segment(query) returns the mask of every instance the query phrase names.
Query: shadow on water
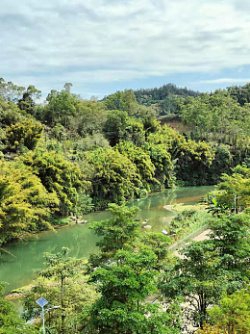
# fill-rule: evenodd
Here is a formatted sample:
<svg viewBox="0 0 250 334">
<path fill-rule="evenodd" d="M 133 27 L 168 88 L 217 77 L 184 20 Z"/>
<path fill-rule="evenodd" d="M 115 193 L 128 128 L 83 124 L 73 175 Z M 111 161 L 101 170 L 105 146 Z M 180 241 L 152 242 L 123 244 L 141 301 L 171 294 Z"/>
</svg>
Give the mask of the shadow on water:
<svg viewBox="0 0 250 334">
<path fill-rule="evenodd" d="M 43 255 L 44 252 L 50 252 L 54 253 L 60 251 L 62 247 L 66 247 L 70 248 L 72 256 L 79 257 L 87 257 L 92 253 L 97 251 L 96 243 L 98 239 L 94 234 L 93 231 L 88 228 L 88 224 L 82 225 L 67 226 L 56 231 L 46 231 L 30 237 L 22 241 L 13 242 L 7 245 L 5 249 L 12 253 L 14 257 L 4 253 L 0 266 L 0 281 L 8 282 L 6 289 L 7 294 L 12 290 L 30 283 L 32 279 L 36 276 L 37 271 L 43 267 L 44 260 Z M 134 205 L 139 207 L 142 210 L 137 214 L 137 218 L 143 220 L 147 219 L 147 224 L 151 225 L 154 232 L 159 232 L 166 227 L 175 213 L 170 212 L 163 208 L 164 205 L 179 203 L 192 204 L 196 203 L 203 196 L 208 192 L 212 190 L 212 187 L 191 187 L 189 188 L 179 188 L 172 190 L 167 190 L 157 193 L 151 194 L 150 196 L 129 203 L 130 206 Z M 98 212 L 86 215 L 84 218 L 89 222 L 110 218 L 109 212 Z"/>
</svg>

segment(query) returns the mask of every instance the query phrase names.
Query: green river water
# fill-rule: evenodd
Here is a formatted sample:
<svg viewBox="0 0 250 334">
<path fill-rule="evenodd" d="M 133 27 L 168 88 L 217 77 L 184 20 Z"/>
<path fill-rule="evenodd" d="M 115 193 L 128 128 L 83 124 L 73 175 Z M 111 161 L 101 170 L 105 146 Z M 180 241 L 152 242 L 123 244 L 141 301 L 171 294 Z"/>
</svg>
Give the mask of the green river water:
<svg viewBox="0 0 250 334">
<path fill-rule="evenodd" d="M 23 241 L 12 242 L 5 247 L 6 250 L 12 253 L 15 257 L 3 253 L 3 260 L 0 264 L 0 281 L 9 282 L 5 292 L 8 293 L 12 290 L 30 283 L 36 275 L 37 270 L 43 267 L 44 260 L 43 255 L 44 252 L 50 252 L 54 253 L 60 251 L 62 247 L 69 247 L 71 256 L 79 257 L 87 257 L 92 253 L 97 251 L 95 244 L 97 239 L 92 230 L 88 229 L 88 224 L 76 225 L 63 227 L 56 231 L 46 231 L 32 236 Z M 210 186 L 192 187 L 179 188 L 172 190 L 167 190 L 157 193 L 151 195 L 138 201 L 129 202 L 129 205 L 137 205 L 141 210 L 136 217 L 143 220 L 148 219 L 147 224 L 151 225 L 154 232 L 158 232 L 166 228 L 174 213 L 170 212 L 163 208 L 164 205 L 174 204 L 178 203 L 191 204 L 197 203 L 201 197 L 214 188 Z M 98 212 L 86 215 L 84 218 L 89 222 L 110 218 L 109 212 Z"/>
</svg>

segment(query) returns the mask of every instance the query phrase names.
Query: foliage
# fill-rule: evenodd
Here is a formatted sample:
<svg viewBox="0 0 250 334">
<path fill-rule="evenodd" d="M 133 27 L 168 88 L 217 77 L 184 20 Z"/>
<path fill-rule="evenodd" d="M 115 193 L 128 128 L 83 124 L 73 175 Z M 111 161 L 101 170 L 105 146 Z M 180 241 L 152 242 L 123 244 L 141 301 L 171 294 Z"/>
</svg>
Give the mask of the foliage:
<svg viewBox="0 0 250 334">
<path fill-rule="evenodd" d="M 182 97 L 193 96 L 195 97 L 201 94 L 186 88 L 179 88 L 172 84 L 167 84 L 159 88 L 147 89 L 142 89 L 134 91 L 137 101 L 141 104 L 147 106 L 154 106 L 158 111 L 160 115 L 167 114 L 178 113 L 178 105 L 176 102 L 176 96 Z"/>
<path fill-rule="evenodd" d="M 178 296 L 184 296 L 190 305 L 189 312 L 195 323 L 201 326 L 207 318 L 207 308 L 215 302 L 220 296 L 223 290 L 227 284 L 224 276 L 220 269 L 220 260 L 217 255 L 217 252 L 210 243 L 202 242 L 193 242 L 180 252 L 184 256 L 177 261 L 177 263 L 171 271 L 167 271 L 163 281 L 160 286 L 164 294 L 165 295 L 171 298 Z"/>
<path fill-rule="evenodd" d="M 35 98 L 39 99 L 41 96 L 41 91 L 36 89 L 35 86 L 31 85 L 25 90 L 27 91 L 24 91 L 21 99 L 19 99 L 17 104 L 19 109 L 21 110 L 25 110 L 27 113 L 32 114 L 34 113 L 34 109 L 35 105 L 34 98 Z"/>
<path fill-rule="evenodd" d="M 168 314 L 162 311 L 158 304 L 150 304 L 145 301 L 146 297 L 155 290 L 155 286 L 154 281 L 157 271 L 153 270 L 156 260 L 156 255 L 151 251 L 144 250 L 137 253 L 132 253 L 124 251 L 117 252 L 113 263 L 107 268 L 101 268 L 94 271 L 90 278 L 91 282 L 97 283 L 99 292 L 101 293 L 101 298 L 83 313 L 83 323 L 85 332 L 90 333 L 98 333 L 102 334 L 109 333 L 125 333 L 157 333 L 180 333 L 178 329 L 178 314 Z"/>
<path fill-rule="evenodd" d="M 116 145 L 116 149 L 124 156 L 127 156 L 129 160 L 133 162 L 136 166 L 136 172 L 140 175 L 141 181 L 144 187 L 148 190 L 150 189 L 150 183 L 158 182 L 157 181 L 154 177 L 155 171 L 155 167 L 151 160 L 149 155 L 141 148 L 133 145 L 128 142 L 120 142 L 120 143 Z"/>
<path fill-rule="evenodd" d="M 79 135 L 83 137 L 87 135 L 93 135 L 101 132 L 104 125 L 107 119 L 107 113 L 106 109 L 103 104 L 104 103 L 92 101 L 80 101 L 76 106 L 76 111 L 75 116 L 70 118 L 68 127 L 70 132 L 74 135 Z"/>
<path fill-rule="evenodd" d="M 106 97 L 104 101 L 107 108 L 107 109 L 111 110 L 115 110 L 126 111 L 129 115 L 133 114 L 134 109 L 136 106 L 136 98 L 133 91 L 131 90 L 126 90 L 123 92 L 119 91 Z"/>
<path fill-rule="evenodd" d="M 59 92 L 53 89 L 48 95 L 46 99 L 47 103 L 48 103 L 43 109 L 38 116 L 41 121 L 43 121 L 50 126 L 53 126 L 59 123 L 65 126 L 69 125 L 69 120 L 77 114 L 76 109 L 80 99 L 75 95 L 70 93 L 70 85 L 65 84 L 64 89 Z"/>
<path fill-rule="evenodd" d="M 108 139 L 111 146 L 115 146 L 121 140 L 125 140 L 127 135 L 126 130 L 126 129 L 128 125 L 128 115 L 126 111 L 117 110 L 115 111 L 111 111 L 108 115 L 107 120 L 104 125 L 103 130 L 104 136 Z"/>
<path fill-rule="evenodd" d="M 241 106 L 243 106 L 247 103 L 250 103 L 250 85 L 248 82 L 246 85 L 242 86 L 232 86 L 227 88 L 228 91 L 231 97 L 237 101 Z"/>
<path fill-rule="evenodd" d="M 97 266 L 101 263 L 105 264 L 104 263 L 113 258 L 116 251 L 123 249 L 131 249 L 133 243 L 135 239 L 139 233 L 139 222 L 134 221 L 134 217 L 139 210 L 139 208 L 135 207 L 128 208 L 123 202 L 120 206 L 114 203 L 110 204 L 108 210 L 112 213 L 113 217 L 112 219 L 105 220 L 94 222 L 90 224 L 90 228 L 93 229 L 96 235 L 102 237 L 101 241 L 98 242 L 97 245 L 100 249 L 100 254 L 91 256 L 90 261 L 93 267 Z"/>
<path fill-rule="evenodd" d="M 143 145 L 145 141 L 145 137 L 144 124 L 140 121 L 134 118 L 130 118 L 126 127 L 126 140 L 132 143 L 136 146 L 141 146 Z"/>
<path fill-rule="evenodd" d="M 156 233 L 148 232 L 140 235 L 139 244 L 139 248 L 142 249 L 150 250 L 154 252 L 157 258 L 157 261 L 154 269 L 158 270 L 163 267 L 165 263 L 169 260 L 168 257 L 168 249 L 171 239 L 167 237 L 161 233 Z"/>
<path fill-rule="evenodd" d="M 73 258 L 68 256 L 69 250 L 68 248 L 62 248 L 62 251 L 55 254 L 47 253 L 44 254 L 45 260 L 45 268 L 40 273 L 40 277 L 35 282 L 31 290 L 26 292 L 23 298 L 23 304 L 24 310 L 23 317 L 27 320 L 38 315 L 35 301 L 42 295 L 46 296 L 46 299 L 49 301 L 48 308 L 54 306 L 61 306 L 56 310 L 49 311 L 49 316 L 46 322 L 50 327 L 54 327 L 57 331 L 57 333 L 78 333 L 78 313 L 80 313 L 85 304 L 96 299 L 96 295 L 92 287 L 86 284 L 86 277 L 82 277 L 86 263 L 86 260 Z M 51 282 L 47 283 L 49 279 Z"/>
<path fill-rule="evenodd" d="M 249 230 L 250 224 L 249 215 L 239 214 L 241 215 L 221 216 L 220 218 L 216 218 L 212 219 L 209 223 L 209 227 L 212 231 L 211 234 L 212 242 L 217 250 L 221 261 L 221 267 L 229 271 L 234 272 L 239 276 L 238 279 L 239 283 L 245 277 L 246 271 L 250 269 L 248 262 L 250 249 L 249 242 L 250 241 Z"/>
<path fill-rule="evenodd" d="M 124 197 L 128 199 L 133 197 L 138 191 L 139 187 L 142 183 L 140 177 L 136 171 L 136 166 L 125 156 L 124 156 L 117 151 L 112 149 L 105 149 L 99 148 L 92 152 L 88 152 L 86 156 L 88 162 L 95 167 L 95 173 L 91 181 L 93 190 L 93 196 L 99 197 L 117 202 L 123 199 Z"/>
<path fill-rule="evenodd" d="M 12 102 L 5 102 L 0 100 L 0 119 L 2 127 L 10 126 L 14 124 L 18 123 L 24 120 L 26 118 L 25 117 L 20 111 L 16 105 Z"/>
<path fill-rule="evenodd" d="M 49 193 L 56 194 L 60 202 L 58 206 L 60 211 L 58 212 L 62 215 L 66 215 L 72 209 L 76 196 L 77 190 L 79 190 L 87 183 L 81 182 L 82 178 L 80 169 L 77 165 L 68 161 L 61 155 L 53 151 L 48 152 L 40 150 L 35 150 L 37 151 L 27 153 L 21 158 L 22 162 L 31 168 L 39 177 L 42 183 Z"/>
<path fill-rule="evenodd" d="M 4 242 L 8 241 L 32 230 L 47 228 L 50 226 L 48 220 L 53 209 L 58 204 L 58 200 L 54 193 L 49 194 L 38 177 L 31 172 L 25 165 L 19 162 L 8 162 L 0 161 L 0 214 L 0 221 L 1 241 Z"/>
<path fill-rule="evenodd" d="M 186 142 L 185 138 L 175 130 L 170 127 L 166 125 L 161 126 L 156 133 L 151 133 L 148 137 L 148 142 L 151 144 L 163 144 L 168 151 L 171 155 L 174 160 L 179 154 L 181 149 L 182 144 Z"/>
<path fill-rule="evenodd" d="M 10 81 L 8 82 L 4 82 L 6 81 L 2 78 L 0 78 L 0 96 L 4 101 L 9 102 L 14 102 L 18 99 L 17 98 L 21 96 L 25 89 L 24 87 L 15 85 L 15 84 Z"/>
<path fill-rule="evenodd" d="M 148 153 L 155 168 L 155 177 L 159 184 L 163 187 L 173 187 L 175 184 L 175 177 L 173 171 L 174 167 L 172 162 L 171 160 L 171 156 L 167 149 L 165 145 L 161 144 L 152 144 L 149 146 L 144 148 L 148 150 Z"/>
<path fill-rule="evenodd" d="M 181 153 L 179 154 L 178 159 L 176 166 L 176 174 L 177 178 L 182 180 L 190 185 L 190 184 L 197 185 L 203 185 L 208 183 L 208 172 L 214 158 L 214 153 L 211 146 L 204 142 L 197 142 L 190 140 L 188 140 L 180 146 Z"/>
<path fill-rule="evenodd" d="M 193 129 L 192 135 L 195 140 L 211 139 L 211 137 L 220 143 L 228 144 L 233 147 L 242 150 L 242 146 L 249 146 L 249 132 L 250 110 L 249 105 L 240 106 L 226 91 L 217 90 L 214 94 L 203 94 L 195 98 L 189 97 L 184 100 L 180 101 L 181 115 L 181 119 L 187 124 L 191 125 Z"/>
<path fill-rule="evenodd" d="M 233 334 L 237 333 L 248 334 L 250 330 L 250 298 L 249 289 L 246 288 L 236 292 L 231 295 L 223 294 L 221 299 L 218 302 L 218 304 L 208 311 L 210 318 L 211 323 L 216 324 L 218 328 L 229 334 Z"/>
<path fill-rule="evenodd" d="M 2 295 L 4 292 L 3 284 L 4 283 L 0 282 L 1 293 L 0 298 L 0 333 L 3 334 L 33 334 L 38 333 L 33 326 L 27 324 L 26 325 L 24 321 L 20 319 L 17 313 L 14 308 L 14 306 L 11 302 L 4 300 L 3 296 Z"/>
<path fill-rule="evenodd" d="M 205 324 L 202 329 L 199 328 L 197 332 L 194 333 L 197 334 L 228 334 L 228 332 L 227 332 L 222 329 L 218 328 L 218 326 L 214 325 L 216 326 L 208 325 L 210 324 Z"/>
<path fill-rule="evenodd" d="M 24 120 L 24 121 L 13 124 L 6 128 L 5 137 L 6 137 L 5 141 L 8 149 L 15 152 L 22 146 L 26 146 L 29 150 L 33 150 L 36 146 L 43 133 L 43 126 L 41 123 L 31 120 L 33 119 L 27 119 L 29 120 Z"/>
<path fill-rule="evenodd" d="M 173 236 L 176 241 L 176 238 L 180 239 L 205 225 L 209 219 L 209 215 L 203 210 L 199 211 L 197 210 L 189 210 L 185 209 L 174 217 L 169 224 L 168 231 L 170 236 Z"/>
<path fill-rule="evenodd" d="M 238 166 L 232 169 L 233 173 L 234 174 L 230 175 L 224 173 L 221 178 L 222 182 L 217 186 L 218 190 L 222 190 L 216 196 L 216 201 L 221 205 L 225 205 L 236 212 L 240 209 L 241 210 L 250 206 L 250 169 L 245 166 Z"/>
</svg>

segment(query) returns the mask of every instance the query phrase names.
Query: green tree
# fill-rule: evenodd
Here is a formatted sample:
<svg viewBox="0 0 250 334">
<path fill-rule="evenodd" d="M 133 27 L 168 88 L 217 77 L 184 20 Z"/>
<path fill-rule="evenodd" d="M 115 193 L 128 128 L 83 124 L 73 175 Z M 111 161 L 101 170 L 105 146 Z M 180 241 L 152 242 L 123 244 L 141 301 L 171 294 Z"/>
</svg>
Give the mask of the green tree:
<svg viewBox="0 0 250 334">
<path fill-rule="evenodd" d="M 143 123 L 134 118 L 129 118 L 128 123 L 126 127 L 126 140 L 132 143 L 136 146 L 141 146 L 144 144 L 145 140 L 145 133 L 143 125 Z"/>
<path fill-rule="evenodd" d="M 37 333 L 38 334 L 38 332 L 33 326 L 26 324 L 25 323 L 18 315 L 14 308 L 13 304 L 11 302 L 4 300 L 3 296 L 4 290 L 4 285 L 1 281 L 0 286 L 0 333 L 3 334 L 33 334 Z"/>
<path fill-rule="evenodd" d="M 5 102 L 0 100 L 0 119 L 2 126 L 3 127 L 10 126 L 14 124 L 18 123 L 24 120 L 26 118 L 25 117 L 20 111 L 16 105 L 12 102 Z"/>
<path fill-rule="evenodd" d="M 250 206 L 250 169 L 245 166 L 238 166 L 232 169 L 233 173 L 234 174 L 230 175 L 224 173 L 221 178 L 222 182 L 216 188 L 221 191 L 216 194 L 216 200 L 220 205 L 225 205 L 236 212 L 240 209 L 241 210 Z"/>
<path fill-rule="evenodd" d="M 35 86 L 31 85 L 25 90 L 27 91 L 23 92 L 23 95 L 21 99 L 19 99 L 17 104 L 19 109 L 21 110 L 25 110 L 27 113 L 32 114 L 34 113 L 35 102 L 34 99 L 39 99 L 41 96 L 41 91 L 36 89 Z"/>
<path fill-rule="evenodd" d="M 110 95 L 104 100 L 106 105 L 107 109 L 112 110 L 116 110 L 125 111 L 130 115 L 132 115 L 137 104 L 135 96 L 133 91 L 131 90 L 126 90 L 123 92 L 119 91 L 115 93 Z"/>
<path fill-rule="evenodd" d="M 33 150 L 36 146 L 43 133 L 43 125 L 39 122 L 37 122 L 31 119 L 28 119 L 9 126 L 9 127 L 6 128 L 5 135 L 5 140 L 8 150 L 14 151 L 15 152 L 22 146 L 24 146 L 30 150 Z"/>
<path fill-rule="evenodd" d="M 33 230 L 41 229 L 50 227 L 48 221 L 53 209 L 58 203 L 57 197 L 53 194 L 48 193 L 38 177 L 31 172 L 29 168 L 20 162 L 8 162 L 0 161 L 0 223 L 1 241 L 6 242 L 23 234 Z"/>
<path fill-rule="evenodd" d="M 159 270 L 165 266 L 167 260 L 168 261 L 169 261 L 168 254 L 169 256 L 168 250 L 171 239 L 160 233 L 147 232 L 140 235 L 138 248 L 143 249 L 150 250 L 154 252 L 157 258 L 157 261 L 154 269 Z"/>
<path fill-rule="evenodd" d="M 150 190 L 150 184 L 152 183 L 156 183 L 157 181 L 154 177 L 155 171 L 155 167 L 151 160 L 149 155 L 142 148 L 135 146 L 132 144 L 128 142 L 119 142 L 121 143 L 117 144 L 115 148 L 124 156 L 127 156 L 129 160 L 133 162 L 136 166 L 136 172 L 140 175 L 142 183 L 147 190 Z"/>
<path fill-rule="evenodd" d="M 160 185 L 160 187 L 170 187 L 174 186 L 175 182 L 175 178 L 173 168 L 174 170 L 174 166 L 171 160 L 171 156 L 166 147 L 164 144 L 153 144 L 149 145 L 145 145 L 145 150 L 147 150 L 149 155 L 150 155 L 151 160 L 155 167 L 155 175 L 154 175 Z"/>
<path fill-rule="evenodd" d="M 90 282 L 95 282 L 102 297 L 89 308 L 84 310 L 82 320 L 84 331 L 88 333 L 112 334 L 133 334 L 152 333 L 156 334 L 171 333 L 176 334 L 181 332 L 178 330 L 179 324 L 178 312 L 170 314 L 162 311 L 159 304 L 146 303 L 146 297 L 156 291 L 155 282 L 155 278 L 158 272 L 153 269 L 157 260 L 156 255 L 151 251 L 144 250 L 137 253 L 132 253 L 124 251 L 118 251 L 111 265 L 105 268 L 100 268 L 94 271 L 90 278 Z"/>
<path fill-rule="evenodd" d="M 53 126 L 59 123 L 65 126 L 69 125 L 69 120 L 73 117 L 77 115 L 77 106 L 79 102 L 79 97 L 75 95 L 70 93 L 69 86 L 66 86 L 63 90 L 59 92 L 53 89 L 50 94 L 49 93 L 46 99 L 48 104 L 40 111 L 40 119 L 45 122 L 50 126 Z"/>
<path fill-rule="evenodd" d="M 213 305 L 216 300 L 218 300 L 223 290 L 227 284 L 224 274 L 220 267 L 221 262 L 218 256 L 217 252 L 211 244 L 206 242 L 193 242 L 181 251 L 184 256 L 178 260 L 173 269 L 166 272 L 163 282 L 160 284 L 161 289 L 165 296 L 172 298 L 179 296 L 183 296 L 185 301 L 189 303 L 190 307 L 188 310 L 196 324 L 203 327 L 203 324 L 207 318 L 207 310 L 210 305 Z"/>
<path fill-rule="evenodd" d="M 250 332 L 250 296 L 249 289 L 243 289 L 230 295 L 225 294 L 227 293 L 223 293 L 222 297 L 218 302 L 218 304 L 208 311 L 210 318 L 210 322 L 217 325 L 218 329 L 223 330 L 223 333 L 234 334 L 236 333 L 247 334 Z"/>
<path fill-rule="evenodd" d="M 68 127 L 71 133 L 80 135 L 80 136 L 84 137 L 87 135 L 93 135 L 101 132 L 104 125 L 107 119 L 107 111 L 105 107 L 102 102 L 97 102 L 91 101 L 85 100 L 87 101 L 80 101 L 76 106 L 76 117 L 71 117 L 69 123 Z"/>
<path fill-rule="evenodd" d="M 111 146 L 115 146 L 121 140 L 125 140 L 127 135 L 126 133 L 126 129 L 128 125 L 129 118 L 127 112 L 125 111 L 115 110 L 117 111 L 111 111 L 108 115 L 107 120 L 104 125 L 103 130 L 103 132 L 105 136 L 109 141 Z"/>
<path fill-rule="evenodd" d="M 140 177 L 136 171 L 136 166 L 125 156 L 124 156 L 117 151 L 112 149 L 104 149 L 100 148 L 86 154 L 86 158 L 89 164 L 95 167 L 95 172 L 91 181 L 92 182 L 93 196 L 94 200 L 101 198 L 109 201 L 118 202 L 124 198 L 128 199 L 133 197 L 139 190 L 141 183 L 142 185 Z"/>
<path fill-rule="evenodd" d="M 97 296 L 93 288 L 87 284 L 87 279 L 84 275 L 87 260 L 82 259 L 78 259 L 69 256 L 69 249 L 64 247 L 62 251 L 54 254 L 50 253 L 44 253 L 45 261 L 45 268 L 40 273 L 39 278 L 34 281 L 31 291 L 26 291 L 23 300 L 24 313 L 23 317 L 27 320 L 38 316 L 36 305 L 35 301 L 42 295 L 49 301 L 48 307 L 58 305 L 61 307 L 48 313 L 46 321 L 46 327 L 55 328 L 57 333 L 70 333 L 75 334 L 80 332 L 78 316 L 85 304 L 95 300 Z"/>
<path fill-rule="evenodd" d="M 189 140 L 180 145 L 180 154 L 178 154 L 178 158 L 175 169 L 177 178 L 178 179 L 183 181 L 187 184 L 201 185 L 209 183 L 209 170 L 214 158 L 214 152 L 211 146 L 205 142 L 197 142 Z"/>
<path fill-rule="evenodd" d="M 136 214 L 139 210 L 138 206 L 129 208 L 123 203 L 119 205 L 113 203 L 109 205 L 108 211 L 113 215 L 113 218 L 107 220 L 97 221 L 90 224 L 90 228 L 93 229 L 96 235 L 102 237 L 102 238 L 97 244 L 100 250 L 100 253 L 96 255 L 91 255 L 90 262 L 93 267 L 100 266 L 98 265 L 103 264 L 114 257 L 116 251 L 123 249 L 132 249 L 134 241 L 139 234 L 139 225 L 140 223 L 134 220 Z"/>
<path fill-rule="evenodd" d="M 249 229 L 250 225 L 249 215 L 239 214 L 241 215 L 233 215 L 229 216 L 224 215 L 213 219 L 209 222 L 209 227 L 211 230 L 211 241 L 218 252 L 219 257 L 221 262 L 221 267 L 230 272 L 234 272 L 237 276 L 238 282 L 242 281 L 246 275 L 246 273 L 250 268 L 248 264 L 248 261 L 250 249 L 249 241 L 250 241 L 249 233 Z"/>
<path fill-rule="evenodd" d="M 246 103 L 250 103 L 250 85 L 248 82 L 246 85 L 242 86 L 232 86 L 227 88 L 228 91 L 231 97 L 237 101 L 241 106 L 245 105 Z"/>
<path fill-rule="evenodd" d="M 11 101 L 14 102 L 20 97 L 25 90 L 25 88 L 20 86 L 18 86 L 11 82 L 12 81 L 7 82 L 2 78 L 0 78 L 0 97 L 2 97 L 4 101 L 9 102 Z"/>
<path fill-rule="evenodd" d="M 74 207 L 74 200 L 77 199 L 76 195 L 78 190 L 82 189 L 86 184 L 82 178 L 81 172 L 78 166 L 74 163 L 68 161 L 60 154 L 54 151 L 47 152 L 39 149 L 33 152 L 29 152 L 20 158 L 24 164 L 32 168 L 32 169 L 40 178 L 42 183 L 49 193 L 56 194 L 60 201 L 58 206 L 60 215 L 67 215 Z"/>
</svg>

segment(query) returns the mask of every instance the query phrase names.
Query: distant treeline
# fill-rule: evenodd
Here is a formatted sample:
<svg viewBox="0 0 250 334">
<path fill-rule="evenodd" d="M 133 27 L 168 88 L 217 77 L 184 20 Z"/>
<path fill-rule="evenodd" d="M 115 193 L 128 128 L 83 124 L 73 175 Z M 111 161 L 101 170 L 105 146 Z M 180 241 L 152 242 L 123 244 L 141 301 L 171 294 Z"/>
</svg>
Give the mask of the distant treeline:
<svg viewBox="0 0 250 334">
<path fill-rule="evenodd" d="M 178 103 L 176 103 L 176 98 L 198 97 L 203 94 L 197 91 L 191 90 L 185 87 L 183 88 L 178 87 L 175 85 L 170 83 L 158 88 L 147 89 L 143 89 L 135 90 L 134 93 L 139 104 L 147 106 L 153 106 L 158 112 L 159 116 L 171 114 L 178 114 L 179 110 Z M 242 106 L 246 103 L 250 103 L 250 84 L 246 84 L 245 86 L 234 86 L 228 87 L 225 91 L 235 100 Z M 212 95 L 215 93 L 211 93 L 208 95 Z"/>
<path fill-rule="evenodd" d="M 169 84 L 163 86 L 159 88 L 147 89 L 143 89 L 135 90 L 134 93 L 139 104 L 147 106 L 154 106 L 158 112 L 159 115 L 162 115 L 176 113 L 178 107 L 175 102 L 175 97 L 181 97 L 185 98 L 189 96 L 196 97 L 200 95 L 199 91 L 194 91 L 187 88 L 180 88 L 173 84 L 169 83 Z"/>
</svg>

